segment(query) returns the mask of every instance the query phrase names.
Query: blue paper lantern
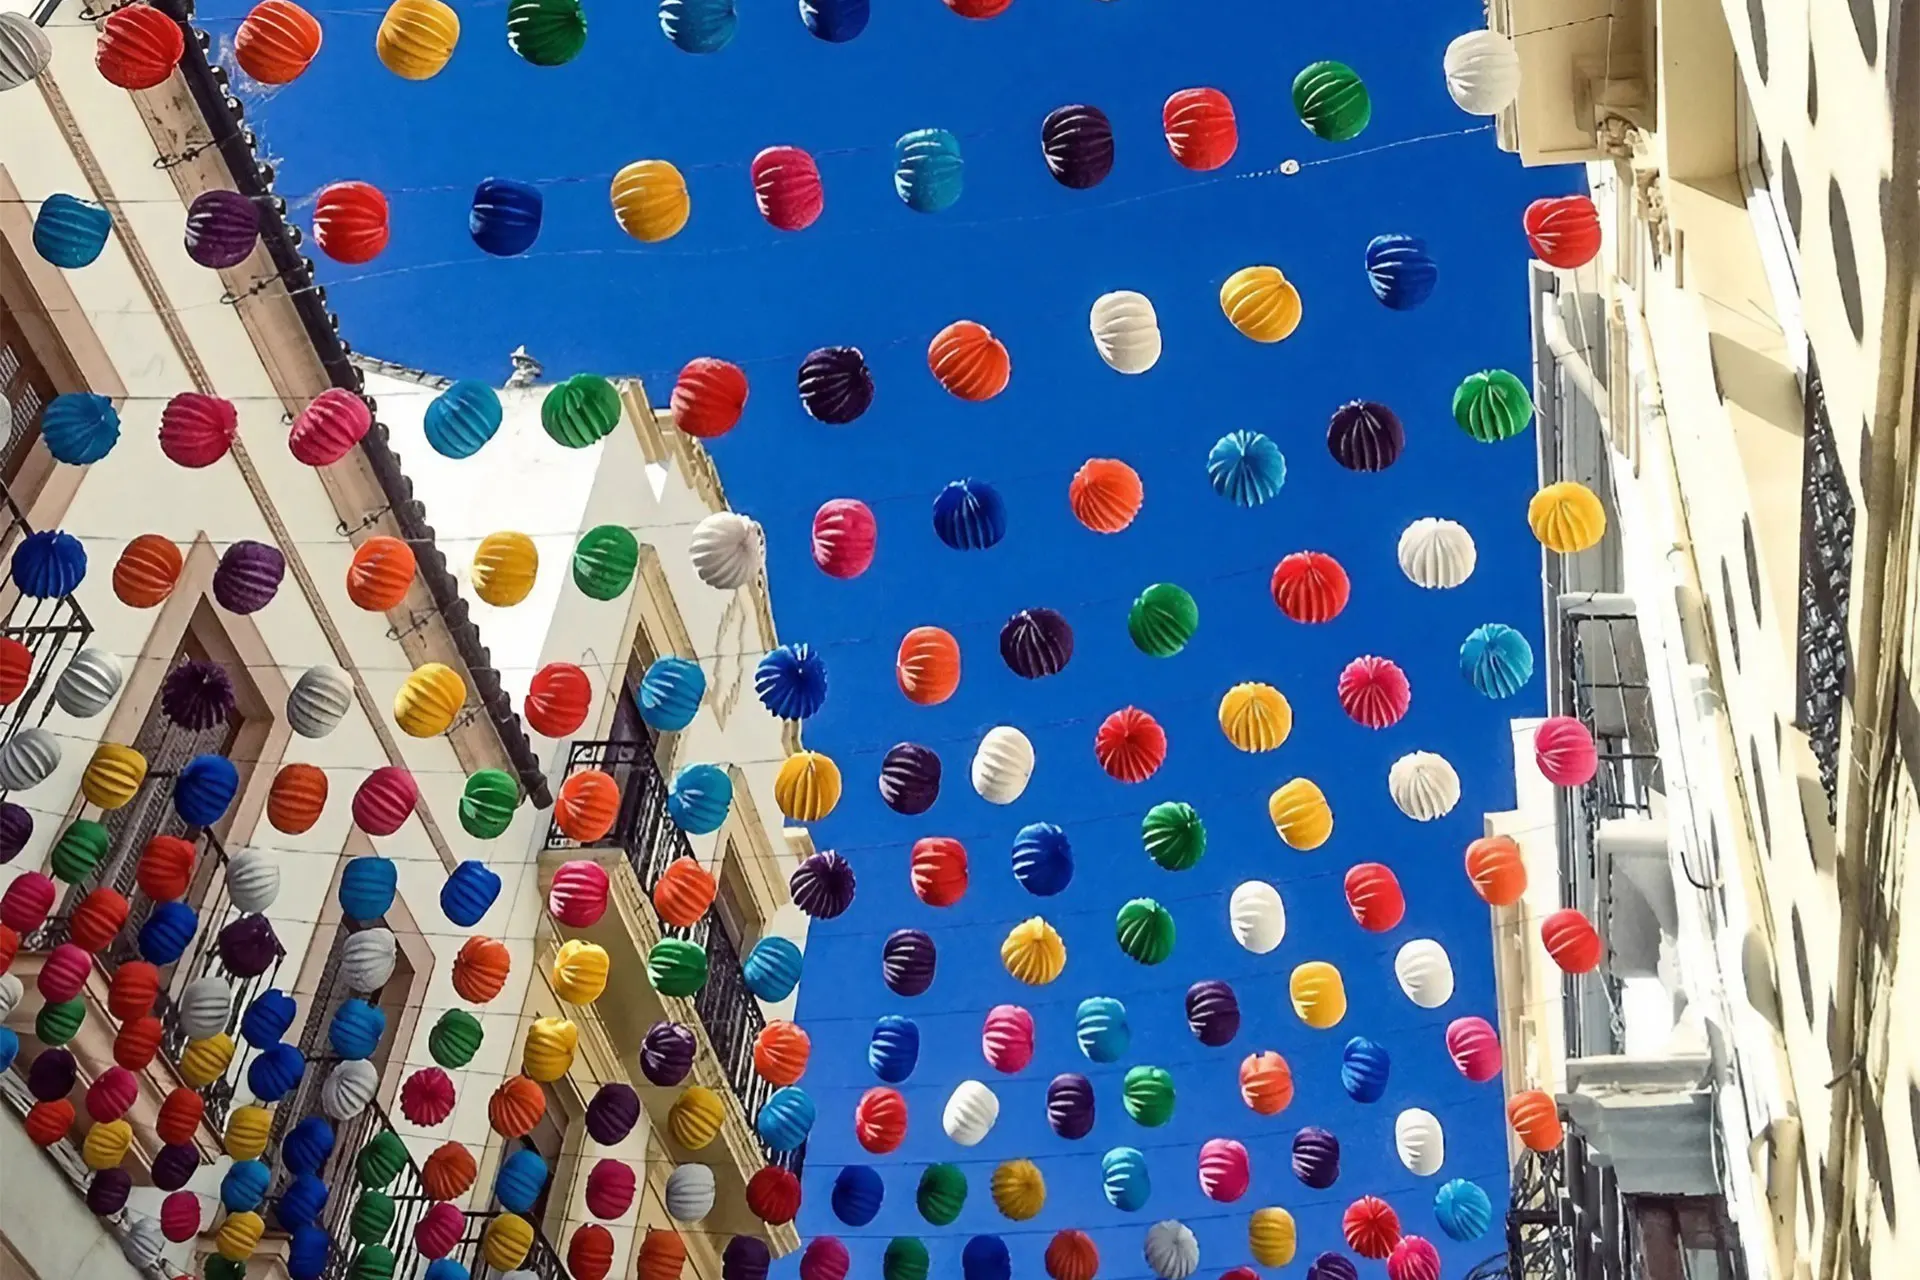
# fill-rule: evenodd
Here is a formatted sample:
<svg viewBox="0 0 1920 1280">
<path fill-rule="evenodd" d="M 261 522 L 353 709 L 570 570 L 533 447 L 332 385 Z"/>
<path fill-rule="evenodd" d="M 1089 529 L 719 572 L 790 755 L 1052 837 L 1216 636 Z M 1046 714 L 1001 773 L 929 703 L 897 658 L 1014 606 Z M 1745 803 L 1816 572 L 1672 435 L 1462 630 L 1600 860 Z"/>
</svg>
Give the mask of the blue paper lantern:
<svg viewBox="0 0 1920 1280">
<path fill-rule="evenodd" d="M 803 953 L 796 943 L 784 937 L 769 935 L 757 941 L 742 964 L 744 978 L 749 991 L 761 1001 L 776 1003 L 791 995 L 800 980 L 803 967 Z"/>
<path fill-rule="evenodd" d="M 294 1231 L 314 1223 L 327 1202 L 328 1190 L 326 1183 L 311 1173 L 296 1175 L 287 1185 L 276 1204 L 275 1213 L 283 1230 Z"/>
<path fill-rule="evenodd" d="M 537 1152 L 523 1147 L 506 1158 L 501 1165 L 495 1182 L 495 1196 L 502 1206 L 515 1213 L 524 1214 L 531 1212 L 548 1179 L 549 1169 L 544 1159 Z"/>
<path fill-rule="evenodd" d="M 424 1272 L 423 1280 L 470 1280 L 470 1272 L 465 1264 L 450 1258 L 441 1258 L 432 1262 Z"/>
<path fill-rule="evenodd" d="M 425 412 L 423 426 L 428 443 L 438 454 L 453 459 L 464 459 L 478 452 L 496 433 L 503 421 L 504 411 L 497 393 L 486 383 L 473 379 L 463 379 L 455 382 L 429 403 Z"/>
<path fill-rule="evenodd" d="M 946 129 L 929 128 L 916 130 L 902 136 L 896 144 L 895 190 L 900 199 L 915 212 L 936 213 L 951 207 L 961 196 L 964 186 L 964 164 L 958 138 Z"/>
<path fill-rule="evenodd" d="M 443 884 L 440 895 L 440 903 L 443 913 L 451 923 L 464 928 L 476 926 L 497 899 L 502 886 L 501 877 L 479 860 L 465 860 L 458 865 Z"/>
<path fill-rule="evenodd" d="M 487 178 L 476 187 L 469 215 L 469 231 L 474 242 L 483 251 L 492 256 L 509 257 L 524 253 L 535 243 L 541 229 L 544 203 L 540 191 L 532 185 L 501 178 Z"/>
<path fill-rule="evenodd" d="M 875 1218 L 882 1204 L 884 1196 L 884 1183 L 878 1171 L 866 1165 L 849 1165 L 843 1167 L 834 1181 L 830 1198 L 833 1212 L 842 1223 L 849 1226 L 865 1226 Z"/>
<path fill-rule="evenodd" d="M 190 826 L 205 827 L 216 823 L 225 813 L 232 802 L 239 786 L 238 768 L 227 757 L 211 754 L 202 754 L 188 761 L 177 774 L 173 794 L 173 804 L 181 820 Z"/>
<path fill-rule="evenodd" d="M 263 1050 L 281 1041 L 290 1027 L 297 1013 L 297 1001 L 280 989 L 270 989 L 261 993 L 250 1002 L 241 1022 L 240 1031 L 243 1040 L 256 1050 Z"/>
<path fill-rule="evenodd" d="M 1012 1268 L 1009 1249 L 1000 1237 L 992 1235 L 976 1235 L 969 1240 L 962 1252 L 963 1280 L 1010 1280 Z"/>
<path fill-rule="evenodd" d="M 259 1101 L 270 1104 L 284 1098 L 298 1086 L 306 1066 L 304 1056 L 296 1046 L 283 1041 L 269 1045 L 255 1056 L 248 1066 L 247 1085 Z"/>
<path fill-rule="evenodd" d="M 824 659 L 806 643 L 780 645 L 768 653 L 757 665 L 754 678 L 755 691 L 770 713 L 783 720 L 804 720 L 818 713 L 826 701 L 828 687 L 827 668 Z"/>
<path fill-rule="evenodd" d="M 1012 855 L 1013 877 L 1031 894 L 1042 897 L 1052 896 L 1064 890 L 1073 877 L 1073 859 L 1069 841 L 1063 829 L 1051 823 L 1034 823 L 1021 828 L 1015 838 Z"/>
<path fill-rule="evenodd" d="M 899 1084 L 910 1077 L 917 1063 L 920 1040 L 917 1024 L 908 1018 L 896 1015 L 887 1015 L 878 1019 L 872 1032 L 867 1055 L 869 1066 L 882 1081 L 889 1084 Z"/>
<path fill-rule="evenodd" d="M 320 1280 L 328 1262 L 332 1236 L 326 1229 L 313 1225 L 303 1225 L 294 1229 L 289 1243 L 286 1264 L 290 1280 Z"/>
<path fill-rule="evenodd" d="M 335 1011 L 329 1025 L 329 1044 L 339 1057 L 350 1060 L 371 1058 L 386 1030 L 386 1016 L 381 1010 L 358 998 L 352 998 L 342 1003 Z"/>
<path fill-rule="evenodd" d="M 360 922 L 374 922 L 384 916 L 392 906 L 397 892 L 397 865 L 393 860 L 375 855 L 365 855 L 350 860 L 342 872 L 338 890 L 338 900 L 344 914 L 351 919 Z"/>
<path fill-rule="evenodd" d="M 28 534 L 16 545 L 12 561 L 12 578 L 24 595 L 37 598 L 55 598 L 71 594 L 84 579 L 87 566 L 86 552 L 79 540 L 59 530 L 48 530 Z"/>
<path fill-rule="evenodd" d="M 799 10 L 801 18 L 808 31 L 821 40 L 832 43 L 845 43 L 857 37 L 865 30 L 870 18 L 870 0 L 799 0 Z"/>
<path fill-rule="evenodd" d="M 1500 623 L 1487 623 L 1471 632 L 1461 646 L 1459 657 L 1460 671 L 1477 691 L 1490 698 L 1499 699 L 1512 696 L 1528 683 L 1533 671 L 1534 659 L 1530 645 L 1524 636 L 1514 628 Z"/>
<path fill-rule="evenodd" d="M 667 802 L 669 814 L 676 825 L 691 835 L 704 835 L 716 831 L 724 824 L 732 801 L 733 789 L 730 775 L 718 765 L 702 763 L 685 766 L 676 774 L 670 788 Z"/>
<path fill-rule="evenodd" d="M 197 917 L 194 911 L 183 902 L 167 902 L 156 905 L 141 928 L 138 937 L 138 947 L 141 958 L 162 968 L 177 962 L 190 942 L 197 928 Z"/>
<path fill-rule="evenodd" d="M 696 716 L 706 689 L 706 677 L 698 663 L 684 658 L 670 656 L 657 659 L 650 665 L 635 694 L 641 717 L 646 724 L 658 731 L 675 732 L 686 728 Z"/>
<path fill-rule="evenodd" d="M 36 252 L 49 263 L 63 269 L 76 269 L 92 264 L 102 252 L 112 227 L 111 213 L 105 208 L 64 193 L 48 195 L 37 214 L 33 228 L 32 239 Z"/>
<path fill-rule="evenodd" d="M 282 1141 L 280 1152 L 281 1160 L 289 1170 L 298 1174 L 318 1173 L 332 1153 L 335 1143 L 334 1129 L 328 1119 L 319 1115 L 310 1115 L 294 1125 Z"/>
<path fill-rule="evenodd" d="M 1077 1042 L 1083 1054 L 1091 1061 L 1105 1063 L 1118 1061 L 1126 1052 L 1130 1042 L 1130 1030 L 1127 1012 L 1121 1001 L 1111 997 L 1097 996 L 1082 1000 L 1077 1008 L 1075 1032 Z"/>
<path fill-rule="evenodd" d="M 120 432 L 120 418 L 110 398 L 89 393 L 66 393 L 54 397 L 41 411 L 41 435 L 55 461 L 72 465 L 86 465 L 103 459 L 117 442 Z"/>
<path fill-rule="evenodd" d="M 807 1092 L 795 1086 L 787 1086 L 774 1091 L 762 1105 L 755 1119 L 756 1132 L 767 1146 L 778 1152 L 796 1151 L 806 1140 L 816 1118 L 815 1105 Z"/>
<path fill-rule="evenodd" d="M 0 1026 L 0 1073 L 8 1070 L 16 1059 L 20 1049 L 20 1043 L 17 1033 L 11 1028 Z"/>
<path fill-rule="evenodd" d="M 977 550 L 992 548 L 1005 536 L 1007 523 L 1004 500 L 990 484 L 968 478 L 949 483 L 936 498 L 933 509 L 933 527 L 941 542 L 954 550 Z"/>
<path fill-rule="evenodd" d="M 1489 1229 L 1493 1216 L 1491 1200 L 1487 1193 L 1473 1182 L 1456 1178 L 1445 1183 L 1438 1189 L 1435 1199 L 1435 1215 L 1444 1232 L 1453 1240 L 1466 1242 L 1478 1239 Z"/>
<path fill-rule="evenodd" d="M 1421 238 L 1400 234 L 1374 236 L 1366 248 L 1365 261 L 1370 285 L 1377 299 L 1390 309 L 1398 311 L 1412 310 L 1422 304 L 1432 293 L 1437 282 L 1437 265 Z"/>
<path fill-rule="evenodd" d="M 1124 1146 L 1111 1149 L 1103 1155 L 1101 1164 L 1104 1194 L 1111 1205 L 1125 1212 L 1137 1211 L 1147 1203 L 1151 1189 L 1147 1159 L 1139 1149 Z"/>
<path fill-rule="evenodd" d="M 220 1184 L 220 1197 L 224 1208 L 230 1213 L 246 1212 L 255 1209 L 261 1202 L 271 1182 L 271 1171 L 265 1163 L 256 1159 L 235 1162 L 229 1167 Z"/>
<path fill-rule="evenodd" d="M 1390 1071 L 1390 1055 L 1383 1045 L 1363 1037 L 1354 1037 L 1348 1041 L 1343 1050 L 1340 1074 L 1343 1088 L 1354 1101 L 1368 1103 L 1379 1100 L 1386 1092 Z"/>
<path fill-rule="evenodd" d="M 692 54 L 707 54 L 723 50 L 734 38 L 737 28 L 737 17 L 733 0 L 660 0 L 659 23 L 664 34 L 679 50 Z"/>
<path fill-rule="evenodd" d="M 1263 433 L 1238 429 L 1222 437 L 1209 451 L 1207 465 L 1209 482 L 1215 493 L 1241 507 L 1256 507 L 1276 496 L 1284 485 L 1287 472 L 1285 458 L 1277 443 Z"/>
</svg>

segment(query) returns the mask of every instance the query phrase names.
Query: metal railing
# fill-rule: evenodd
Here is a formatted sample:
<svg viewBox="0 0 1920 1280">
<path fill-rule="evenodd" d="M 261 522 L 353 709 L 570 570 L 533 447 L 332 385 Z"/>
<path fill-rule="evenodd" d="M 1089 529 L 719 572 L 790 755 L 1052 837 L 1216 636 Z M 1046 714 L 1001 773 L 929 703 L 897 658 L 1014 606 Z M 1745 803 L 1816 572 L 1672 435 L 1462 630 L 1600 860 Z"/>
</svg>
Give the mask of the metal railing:
<svg viewBox="0 0 1920 1280">
<path fill-rule="evenodd" d="M 1848 632 L 1855 513 L 1828 414 L 1818 369 L 1810 357 L 1804 397 L 1805 404 L 1796 688 L 1797 723 L 1808 735 L 1828 804 L 1829 822 L 1837 818 L 1838 776 L 1842 712 L 1852 663 Z"/>
<path fill-rule="evenodd" d="M 0 744 L 26 727 L 41 723 L 52 709 L 51 682 L 92 635 L 92 625 L 81 607 L 71 595 L 50 598 L 28 597 L 9 582 L 12 595 L 0 617 L 0 634 L 24 644 L 31 654 L 29 681 L 20 696 L 0 710 Z M 12 549 L 33 529 L 6 486 L 0 484 L 0 555 L 11 556 Z"/>
</svg>

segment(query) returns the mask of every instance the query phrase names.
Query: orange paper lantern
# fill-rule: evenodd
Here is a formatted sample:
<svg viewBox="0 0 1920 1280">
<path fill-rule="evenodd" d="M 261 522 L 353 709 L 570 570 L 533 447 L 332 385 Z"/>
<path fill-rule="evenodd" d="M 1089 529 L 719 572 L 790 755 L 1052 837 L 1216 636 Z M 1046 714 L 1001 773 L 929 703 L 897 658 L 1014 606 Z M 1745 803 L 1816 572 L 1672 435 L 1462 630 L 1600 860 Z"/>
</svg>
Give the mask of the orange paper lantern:
<svg viewBox="0 0 1920 1280">
<path fill-rule="evenodd" d="M 234 46 L 235 57 L 242 70 L 261 84 L 282 85 L 297 79 L 308 67 L 321 48 L 322 28 L 312 15 L 290 0 L 261 0 L 242 22 L 236 34 Z"/>
<path fill-rule="evenodd" d="M 755 1039 L 753 1053 L 756 1072 L 775 1086 L 795 1085 L 805 1073 L 810 1055 L 810 1039 L 805 1031 L 790 1021 L 776 1020 L 768 1023 Z"/>
<path fill-rule="evenodd" d="M 156 606 L 168 598 L 183 568 L 183 556 L 177 545 L 159 534 L 150 533 L 136 536 L 122 552 L 114 567 L 112 581 L 116 598 L 130 607 L 143 609 Z"/>
<path fill-rule="evenodd" d="M 589 678 L 579 666 L 556 661 L 543 667 L 533 677 L 523 707 L 525 720 L 535 732 L 550 738 L 562 738 L 572 734 L 584 723 L 592 701 L 592 686 Z"/>
<path fill-rule="evenodd" d="M 961 400 L 980 402 L 993 398 L 1007 387 L 1010 377 L 1010 358 L 1007 348 L 983 326 L 973 321 L 961 320 L 948 325 L 935 336 L 928 350 L 928 362 L 933 375 L 943 388 Z"/>
<path fill-rule="evenodd" d="M 422 1181 L 429 1196 L 436 1201 L 452 1201 L 465 1194 L 472 1185 L 477 1173 L 475 1159 L 466 1147 L 457 1142 L 449 1141 L 436 1148 L 427 1158 L 421 1170 Z"/>
<path fill-rule="evenodd" d="M 417 567 L 416 556 L 409 544 L 401 539 L 384 535 L 376 535 L 361 543 L 355 550 L 347 575 L 346 587 L 349 598 L 359 608 L 373 612 L 386 612 L 402 603 L 412 583 Z"/>
<path fill-rule="evenodd" d="M 1509 1122 L 1525 1146 L 1534 1151 L 1543 1153 L 1558 1149 L 1565 1135 L 1556 1103 L 1551 1094 L 1536 1090 L 1517 1093 L 1510 1098 L 1507 1109 Z"/>
<path fill-rule="evenodd" d="M 1094 458 L 1087 461 L 1074 476 L 1069 488 L 1069 502 L 1073 515 L 1083 526 L 1097 533 L 1112 534 L 1126 529 L 1138 515 L 1144 500 L 1144 488 L 1138 473 L 1126 463 L 1115 459 Z"/>
<path fill-rule="evenodd" d="M 451 982 L 461 998 L 475 1004 L 486 1004 L 500 993 L 510 972 L 511 964 L 510 952 L 502 942 L 475 934 L 463 944 L 455 958 Z"/>
<path fill-rule="evenodd" d="M 524 1137 L 538 1124 L 545 1112 L 545 1095 L 542 1086 L 524 1075 L 515 1075 L 502 1081 L 489 1100 L 488 1109 L 490 1125 L 498 1135 L 508 1138 Z"/>
<path fill-rule="evenodd" d="M 10 705 L 20 697 L 32 676 L 33 656 L 31 649 L 19 640 L 11 637 L 0 637 L 0 705 Z"/>
<path fill-rule="evenodd" d="M 1466 871 L 1477 894 L 1491 906 L 1507 906 L 1518 902 L 1527 889 L 1527 873 L 1522 853 L 1516 842 L 1507 836 L 1493 836 L 1476 839 L 1468 846 L 1465 859 Z"/>
<path fill-rule="evenodd" d="M 1282 1055 L 1271 1050 L 1250 1055 L 1244 1059 L 1239 1070 L 1239 1080 L 1242 1099 L 1249 1108 L 1260 1115 L 1275 1115 L 1284 1110 L 1294 1098 L 1294 1087 L 1290 1066 Z"/>
<path fill-rule="evenodd" d="M 1091 1238 L 1081 1231 L 1069 1229 L 1058 1232 L 1049 1243 L 1044 1256 L 1045 1269 L 1051 1280 L 1093 1280 L 1099 1266 L 1099 1252 Z"/>
<path fill-rule="evenodd" d="M 74 909 L 69 921 L 70 941 L 90 953 L 99 953 L 111 943 L 127 920 L 130 913 L 130 904 L 124 896 L 112 889 L 102 887 L 89 892 Z"/>
<path fill-rule="evenodd" d="M 553 806 L 554 822 L 565 836 L 583 844 L 591 844 L 608 834 L 618 814 L 620 799 L 618 787 L 609 774 L 590 769 L 572 775 L 562 784 Z"/>
<path fill-rule="evenodd" d="M 900 688 L 910 701 L 923 706 L 937 705 L 951 697 L 956 690 L 960 679 L 960 651 L 956 638 L 940 627 L 924 626 L 911 629 L 902 640 L 896 662 L 896 677 Z"/>
<path fill-rule="evenodd" d="M 690 857 L 681 857 L 670 863 L 656 883 L 652 896 L 656 911 L 665 923 L 676 927 L 689 928 L 696 924 L 711 906 L 717 894 L 717 882 L 711 873 Z"/>
<path fill-rule="evenodd" d="M 686 1261 L 686 1246 L 679 1234 L 670 1230 L 649 1228 L 638 1253 L 637 1280 L 680 1280 Z"/>
<path fill-rule="evenodd" d="M 50 1101 L 37 1102 L 30 1110 L 25 1120 L 26 1132 L 34 1145 L 44 1148 L 49 1147 L 67 1136 L 75 1120 L 75 1109 L 69 1100 L 63 1098 Z"/>
<path fill-rule="evenodd" d="M 267 810 L 269 822 L 277 830 L 285 834 L 297 835 L 311 829 L 323 812 L 330 791 L 327 776 L 319 767 L 304 763 L 287 764 L 277 773 L 269 792 Z"/>
</svg>

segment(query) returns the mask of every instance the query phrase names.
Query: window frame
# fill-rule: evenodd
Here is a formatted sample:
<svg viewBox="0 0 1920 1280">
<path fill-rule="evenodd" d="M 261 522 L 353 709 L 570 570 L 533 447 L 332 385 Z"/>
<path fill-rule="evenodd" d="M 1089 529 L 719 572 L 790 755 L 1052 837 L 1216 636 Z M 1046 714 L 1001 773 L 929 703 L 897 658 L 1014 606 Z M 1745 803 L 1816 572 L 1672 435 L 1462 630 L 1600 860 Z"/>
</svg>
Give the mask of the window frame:
<svg viewBox="0 0 1920 1280">
<path fill-rule="evenodd" d="M 1738 174 L 1742 194 L 1770 288 L 1776 320 L 1782 330 L 1794 368 L 1804 384 L 1808 363 L 1808 342 L 1804 321 L 1801 286 L 1803 275 L 1799 249 L 1775 174 L 1775 162 L 1742 79 L 1736 78 L 1735 126 L 1737 138 Z"/>
</svg>

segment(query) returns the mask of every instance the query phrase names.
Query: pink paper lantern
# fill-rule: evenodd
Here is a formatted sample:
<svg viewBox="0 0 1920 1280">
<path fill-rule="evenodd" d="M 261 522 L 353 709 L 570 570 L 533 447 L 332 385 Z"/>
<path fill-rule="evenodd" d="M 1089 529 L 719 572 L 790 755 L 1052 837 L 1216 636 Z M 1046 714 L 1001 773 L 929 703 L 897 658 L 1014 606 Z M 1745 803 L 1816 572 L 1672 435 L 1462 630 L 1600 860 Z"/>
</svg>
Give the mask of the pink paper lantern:
<svg viewBox="0 0 1920 1280">
<path fill-rule="evenodd" d="M 834 1236 L 819 1236 L 810 1241 L 802 1254 L 799 1266 L 801 1280 L 845 1280 L 851 1265 L 850 1253 L 844 1243 Z"/>
<path fill-rule="evenodd" d="M 982 1035 L 982 1048 L 986 1060 L 995 1070 L 1009 1074 L 1018 1072 L 1032 1060 L 1035 1044 L 1035 1026 L 1031 1013 L 1019 1006 L 1007 1004 L 994 1007 L 986 1017 Z"/>
<path fill-rule="evenodd" d="M 162 411 L 159 441 L 163 454 L 181 467 L 196 469 L 212 465 L 227 454 L 238 431 L 237 412 L 233 404 L 223 398 L 191 392 L 175 395 Z"/>
<path fill-rule="evenodd" d="M 365 436 L 371 425 L 371 413 L 363 398 L 337 386 L 322 392 L 296 418 L 289 435 L 289 446 L 296 459 L 308 465 L 317 467 L 329 465 L 342 459 Z"/>
<path fill-rule="evenodd" d="M 456 1099 L 455 1087 L 447 1073 L 436 1065 L 416 1071 L 403 1082 L 400 1097 L 401 1109 L 408 1120 L 418 1126 L 429 1128 L 439 1125 L 453 1112 Z"/>
<path fill-rule="evenodd" d="M 414 1244 L 419 1253 L 429 1259 L 438 1259 L 450 1253 L 459 1243 L 466 1224 L 465 1212 L 450 1203 L 438 1202 L 428 1207 L 414 1229 Z"/>
<path fill-rule="evenodd" d="M 589 1210 L 595 1217 L 605 1220 L 613 1220 L 622 1217 L 630 1207 L 635 1196 L 637 1179 L 632 1167 L 622 1161 L 602 1157 L 589 1171 L 586 1189 L 586 1203 Z"/>
<path fill-rule="evenodd" d="M 419 797 L 418 787 L 408 770 L 389 765 L 374 770 L 358 787 L 352 801 L 352 813 L 356 824 L 369 836 L 386 836 L 397 832 L 413 813 Z"/>
<path fill-rule="evenodd" d="M 49 953 L 38 976 L 37 983 L 38 990 L 48 1003 L 61 1003 L 75 999 L 84 988 L 92 966 L 92 959 L 88 952 L 71 943 L 60 943 Z"/>
<path fill-rule="evenodd" d="M 1402 670 L 1389 659 L 1369 655 L 1356 658 L 1344 668 L 1338 680 L 1337 695 L 1343 710 L 1356 722 L 1373 729 L 1383 729 L 1397 723 L 1407 712 L 1411 700 L 1410 682 Z"/>
<path fill-rule="evenodd" d="M 858 499 L 838 498 L 826 502 L 817 511 L 812 524 L 812 555 L 817 566 L 830 577 L 843 580 L 857 577 L 869 568 L 874 557 L 877 539 L 877 522 L 870 508 Z"/>
<path fill-rule="evenodd" d="M 567 927 L 582 928 L 590 927 L 604 915 L 609 901 L 610 884 L 607 872 L 595 862 L 575 859 L 564 864 L 556 871 L 549 892 L 548 905 L 550 913 L 557 922 Z"/>
<path fill-rule="evenodd" d="M 1591 780 L 1597 769 L 1597 749 L 1591 734 L 1583 723 L 1571 717 L 1557 716 L 1544 719 L 1536 729 L 1534 741 L 1536 763 L 1541 773 L 1556 786 L 1569 787 L 1581 786 Z"/>
<path fill-rule="evenodd" d="M 1435 1246 L 1418 1235 L 1408 1235 L 1403 1237 L 1387 1259 L 1388 1280 L 1439 1280 L 1441 1273 L 1441 1259 Z"/>
<path fill-rule="evenodd" d="M 196 1193 L 185 1190 L 177 1190 L 165 1196 L 161 1205 L 159 1219 L 163 1235 L 170 1242 L 181 1243 L 192 1239 L 199 1233 L 202 1221 L 202 1206 Z"/>
<path fill-rule="evenodd" d="M 1450 1023 L 1446 1031 L 1446 1042 L 1449 1053 L 1457 1069 L 1469 1080 L 1479 1084 L 1490 1081 L 1500 1076 L 1503 1066 L 1502 1048 L 1497 1032 L 1483 1017 L 1471 1016 L 1457 1019 Z"/>
<path fill-rule="evenodd" d="M 751 162 L 750 171 L 757 205 L 763 217 L 776 228 L 785 231 L 798 231 L 810 226 L 821 214 L 824 204 L 824 190 L 817 164 L 808 152 L 794 146 L 774 146 L 759 152 Z"/>
<path fill-rule="evenodd" d="M 1238 1200 L 1245 1194 L 1250 1184 L 1250 1165 L 1247 1151 L 1240 1142 L 1229 1139 L 1214 1138 L 1205 1142 L 1200 1149 L 1198 1160 L 1199 1181 L 1203 1193 L 1215 1201 L 1230 1203 Z"/>
<path fill-rule="evenodd" d="M 119 1119 L 126 1114 L 137 1100 L 139 1092 L 138 1078 L 123 1066 L 109 1066 L 89 1087 L 85 1099 L 85 1106 L 89 1116 L 95 1123 L 106 1123 Z"/>
<path fill-rule="evenodd" d="M 0 894 L 0 924 L 23 935 L 38 929 L 45 920 L 57 896 L 57 889 L 52 879 L 43 873 L 35 871 L 19 874 Z"/>
</svg>

